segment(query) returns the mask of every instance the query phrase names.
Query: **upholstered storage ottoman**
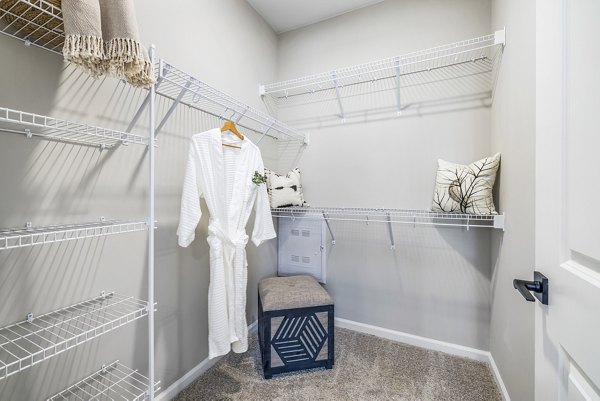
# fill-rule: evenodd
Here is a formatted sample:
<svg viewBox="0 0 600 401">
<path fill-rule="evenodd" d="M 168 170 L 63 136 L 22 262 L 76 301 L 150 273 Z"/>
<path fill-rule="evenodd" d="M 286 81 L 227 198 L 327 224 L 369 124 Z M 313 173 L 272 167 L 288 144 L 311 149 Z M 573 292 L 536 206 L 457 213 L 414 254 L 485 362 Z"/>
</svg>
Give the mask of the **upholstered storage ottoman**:
<svg viewBox="0 0 600 401">
<path fill-rule="evenodd" d="M 275 374 L 319 367 L 332 368 L 334 363 L 334 303 L 327 291 L 311 276 L 292 276 L 290 277 L 276 277 L 263 279 L 259 284 L 258 302 L 259 306 L 259 339 L 263 369 L 265 379 L 269 379 Z"/>
</svg>

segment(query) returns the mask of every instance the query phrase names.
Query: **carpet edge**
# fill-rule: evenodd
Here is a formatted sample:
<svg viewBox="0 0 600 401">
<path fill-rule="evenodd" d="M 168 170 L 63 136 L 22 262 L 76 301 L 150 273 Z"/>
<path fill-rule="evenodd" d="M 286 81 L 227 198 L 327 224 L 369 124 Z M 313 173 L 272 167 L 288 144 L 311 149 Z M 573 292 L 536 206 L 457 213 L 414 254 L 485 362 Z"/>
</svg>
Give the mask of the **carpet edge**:
<svg viewBox="0 0 600 401">
<path fill-rule="evenodd" d="M 442 341 L 407 333 L 393 330 L 340 318 L 335 318 L 335 326 L 361 333 L 373 335 L 377 337 L 384 338 L 389 340 L 427 349 L 430 350 L 442 352 L 456 356 L 488 363 L 497 384 L 499 388 L 504 401 L 510 401 L 509 394 L 500 374 L 499 370 L 491 353 L 487 351 L 452 343 Z"/>
</svg>

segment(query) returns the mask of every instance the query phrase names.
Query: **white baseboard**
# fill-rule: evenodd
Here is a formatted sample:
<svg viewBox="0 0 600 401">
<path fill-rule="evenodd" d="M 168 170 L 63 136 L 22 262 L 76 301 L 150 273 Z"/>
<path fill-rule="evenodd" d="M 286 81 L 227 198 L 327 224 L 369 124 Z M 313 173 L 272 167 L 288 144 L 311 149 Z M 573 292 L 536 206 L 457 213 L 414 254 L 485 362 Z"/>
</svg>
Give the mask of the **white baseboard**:
<svg viewBox="0 0 600 401">
<path fill-rule="evenodd" d="M 183 376 L 168 387 L 155 397 L 155 401 L 170 401 L 191 384 L 198 378 L 222 359 L 224 357 L 218 357 L 211 360 L 207 358 L 202 361 Z M 255 321 L 248 326 L 249 334 L 257 329 L 258 321 Z"/>
<path fill-rule="evenodd" d="M 335 318 L 335 325 L 339 327 L 348 329 L 359 332 L 373 335 L 395 341 L 405 343 L 411 345 L 467 358 L 485 362 L 489 362 L 489 352 L 455 344 L 432 339 L 411 334 L 392 330 L 361 323 L 339 318 Z"/>
<path fill-rule="evenodd" d="M 222 357 L 218 357 L 211 360 L 208 358 L 205 359 L 172 384 L 155 397 L 155 401 L 170 401 L 191 384 L 209 369 L 222 359 Z"/>
<path fill-rule="evenodd" d="M 460 345 L 428 338 L 411 334 L 374 326 L 345 319 L 339 318 L 335 318 L 335 325 L 338 327 L 387 339 L 423 348 L 442 352 L 461 357 L 489 363 L 490 366 L 505 401 L 511 401 L 496 364 L 490 352 Z"/>
<path fill-rule="evenodd" d="M 510 397 L 508 393 L 507 389 L 503 381 L 499 370 L 491 353 L 490 352 L 489 359 L 489 363 L 497 383 L 501 391 L 504 401 L 510 401 Z"/>
<path fill-rule="evenodd" d="M 248 326 L 248 331 L 249 333 L 253 333 L 253 332 L 257 331 L 258 327 L 258 320 L 256 320 Z"/>
</svg>

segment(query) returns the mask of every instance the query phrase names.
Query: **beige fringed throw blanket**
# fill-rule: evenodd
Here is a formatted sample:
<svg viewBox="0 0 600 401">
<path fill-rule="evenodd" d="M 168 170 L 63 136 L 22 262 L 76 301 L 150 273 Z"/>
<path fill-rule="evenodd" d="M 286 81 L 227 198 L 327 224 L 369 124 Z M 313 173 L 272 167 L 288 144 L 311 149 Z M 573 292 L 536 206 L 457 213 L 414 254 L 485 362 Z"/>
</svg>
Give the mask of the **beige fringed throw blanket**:
<svg viewBox="0 0 600 401">
<path fill-rule="evenodd" d="M 154 76 L 146 49 L 140 44 L 134 7 L 133 0 L 62 0 L 62 6 L 66 36 L 63 51 L 65 59 L 78 65 L 95 77 L 107 74 L 123 79 L 135 86 L 142 87 L 150 87 L 154 82 Z"/>
</svg>

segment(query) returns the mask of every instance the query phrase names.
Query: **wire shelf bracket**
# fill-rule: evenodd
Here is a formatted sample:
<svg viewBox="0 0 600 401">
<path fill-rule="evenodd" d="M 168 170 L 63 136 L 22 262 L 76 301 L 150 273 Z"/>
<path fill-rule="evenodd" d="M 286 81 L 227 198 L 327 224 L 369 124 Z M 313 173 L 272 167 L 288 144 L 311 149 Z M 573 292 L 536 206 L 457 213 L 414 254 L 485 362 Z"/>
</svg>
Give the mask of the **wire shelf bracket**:
<svg viewBox="0 0 600 401">
<path fill-rule="evenodd" d="M 340 117 L 344 122 L 345 120 L 345 114 L 343 105 L 342 100 L 339 81 L 338 81 L 336 72 L 333 72 L 332 75 L 333 82 L 334 82 L 337 99 L 338 104 L 340 111 Z"/>
<path fill-rule="evenodd" d="M 395 250 L 396 248 L 394 236 L 393 231 L 392 222 L 391 217 L 389 212 L 387 213 L 388 231 L 389 229 L 390 243 L 391 243 L 390 248 L 391 250 Z"/>
<path fill-rule="evenodd" d="M 34 227 L 29 221 L 24 228 L 18 228 L 0 229 L 0 251 L 4 250 L 34 246 L 104 236 L 128 233 L 142 231 L 146 231 L 148 226 L 146 221 L 137 221 L 107 220 L 102 218 L 97 222 L 74 224 L 57 225 L 38 227 Z"/>
<path fill-rule="evenodd" d="M 57 394 L 47 399 L 47 401 L 58 401 L 105 400 L 134 401 L 144 401 L 149 399 L 148 389 L 147 384 L 149 379 L 137 371 L 126 367 L 117 360 L 110 364 L 101 366 L 102 368 Z M 154 388 L 155 393 L 160 390 L 160 382 L 156 382 Z"/>
<path fill-rule="evenodd" d="M 148 141 L 145 137 L 128 133 L 94 126 L 85 124 L 81 124 L 60 119 L 12 109 L 0 107 L 0 131 L 25 135 L 29 140 L 34 136 L 48 140 L 97 147 L 104 149 L 109 149 L 121 145 L 135 144 L 140 145 L 147 145 Z"/>
<path fill-rule="evenodd" d="M 333 231 L 329 222 L 329 219 L 325 212 L 323 211 L 322 215 L 325 222 L 328 230 L 332 239 L 331 243 L 332 245 L 336 245 L 336 240 Z"/>
<path fill-rule="evenodd" d="M 100 296 L 41 316 L 28 315 L 26 320 L 0 329 L 0 380 L 4 379 L 40 363 L 63 352 L 102 335 L 126 324 L 147 316 L 148 312 L 148 306 L 147 302 L 115 294 L 102 292 Z"/>
</svg>

